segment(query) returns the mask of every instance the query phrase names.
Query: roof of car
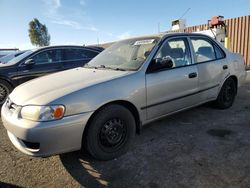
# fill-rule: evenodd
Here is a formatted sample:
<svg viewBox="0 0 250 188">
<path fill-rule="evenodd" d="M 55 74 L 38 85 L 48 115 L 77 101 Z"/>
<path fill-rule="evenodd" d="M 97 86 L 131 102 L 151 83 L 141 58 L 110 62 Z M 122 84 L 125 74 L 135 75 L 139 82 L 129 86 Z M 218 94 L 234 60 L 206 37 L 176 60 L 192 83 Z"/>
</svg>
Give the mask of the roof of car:
<svg viewBox="0 0 250 188">
<path fill-rule="evenodd" d="M 160 33 L 152 35 L 148 35 L 137 37 L 132 37 L 124 40 L 136 39 L 134 40 L 137 40 L 151 38 L 161 38 L 169 36 L 184 36 L 182 35 L 189 36 L 208 36 L 203 34 L 198 33 L 194 33 L 178 32 L 163 32 L 161 33 Z"/>
<path fill-rule="evenodd" d="M 178 32 L 173 32 L 169 33 L 163 33 L 163 36 L 184 36 L 182 35 L 189 36 L 209 36 L 204 34 L 198 33 L 194 33 L 180 32 L 176 33 Z"/>
<path fill-rule="evenodd" d="M 99 48 L 92 46 L 92 47 L 77 45 L 52 45 L 54 46 L 50 46 L 40 47 L 35 50 L 47 49 L 60 48 L 68 48 L 73 47 L 82 48 L 86 49 L 93 50 L 101 52 L 102 50 L 103 49 Z"/>
</svg>

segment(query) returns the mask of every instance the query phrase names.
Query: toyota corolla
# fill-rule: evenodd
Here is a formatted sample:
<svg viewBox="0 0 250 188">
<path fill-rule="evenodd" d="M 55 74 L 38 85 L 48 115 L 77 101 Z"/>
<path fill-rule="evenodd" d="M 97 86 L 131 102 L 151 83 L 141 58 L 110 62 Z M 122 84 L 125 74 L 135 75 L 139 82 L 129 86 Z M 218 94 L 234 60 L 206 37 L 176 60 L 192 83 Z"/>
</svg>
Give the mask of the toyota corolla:
<svg viewBox="0 0 250 188">
<path fill-rule="evenodd" d="M 207 36 L 199 34 L 176 33 L 162 36 L 149 36 L 124 40 L 116 43 L 82 67 L 57 73 L 33 80 L 18 86 L 9 96 L 2 108 L 2 120 L 11 141 L 17 149 L 31 156 L 48 156 L 78 150 L 85 148 L 95 158 L 101 160 L 108 160 L 119 156 L 126 152 L 133 142 L 133 138 L 143 125 L 177 112 L 188 109 L 207 102 L 213 101 L 218 108 L 225 109 L 231 107 L 235 99 L 238 87 L 244 82 L 246 75 L 244 63 L 242 56 L 231 52 L 226 49 L 218 42 Z"/>
</svg>

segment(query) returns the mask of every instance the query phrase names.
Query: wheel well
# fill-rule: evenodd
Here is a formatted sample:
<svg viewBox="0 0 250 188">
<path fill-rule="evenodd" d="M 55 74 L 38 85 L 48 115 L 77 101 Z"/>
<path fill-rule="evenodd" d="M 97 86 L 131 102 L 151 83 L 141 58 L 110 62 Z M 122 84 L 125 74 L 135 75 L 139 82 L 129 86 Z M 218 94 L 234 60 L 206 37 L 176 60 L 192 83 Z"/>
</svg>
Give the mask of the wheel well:
<svg viewBox="0 0 250 188">
<path fill-rule="evenodd" d="M 0 78 L 0 82 L 2 80 L 8 83 L 8 85 L 9 83 L 11 87 L 14 88 L 14 86 L 9 80 L 4 78 Z"/>
<path fill-rule="evenodd" d="M 141 123 L 139 113 L 136 107 L 131 103 L 127 101 L 120 100 L 118 101 L 114 101 L 106 104 L 98 108 L 91 116 L 88 121 L 84 130 L 83 136 L 82 140 L 83 139 L 87 136 L 86 135 L 88 128 L 96 113 L 102 109 L 104 107 L 108 105 L 114 104 L 118 104 L 126 108 L 131 112 L 135 119 L 136 125 L 136 133 L 138 134 L 140 133 Z"/>
</svg>

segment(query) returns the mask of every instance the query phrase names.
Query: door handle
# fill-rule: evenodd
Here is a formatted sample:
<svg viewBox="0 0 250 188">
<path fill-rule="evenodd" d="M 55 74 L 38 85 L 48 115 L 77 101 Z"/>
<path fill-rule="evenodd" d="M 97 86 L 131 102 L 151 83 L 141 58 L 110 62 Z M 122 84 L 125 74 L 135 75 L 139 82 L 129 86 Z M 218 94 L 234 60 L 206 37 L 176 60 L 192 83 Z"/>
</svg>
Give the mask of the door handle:
<svg viewBox="0 0 250 188">
<path fill-rule="evenodd" d="M 223 70 L 229 69 L 228 68 L 228 66 L 227 65 L 223 65 Z"/>
<path fill-rule="evenodd" d="M 197 73 L 195 72 L 191 73 L 187 76 L 190 78 L 194 78 L 197 77 Z"/>
</svg>

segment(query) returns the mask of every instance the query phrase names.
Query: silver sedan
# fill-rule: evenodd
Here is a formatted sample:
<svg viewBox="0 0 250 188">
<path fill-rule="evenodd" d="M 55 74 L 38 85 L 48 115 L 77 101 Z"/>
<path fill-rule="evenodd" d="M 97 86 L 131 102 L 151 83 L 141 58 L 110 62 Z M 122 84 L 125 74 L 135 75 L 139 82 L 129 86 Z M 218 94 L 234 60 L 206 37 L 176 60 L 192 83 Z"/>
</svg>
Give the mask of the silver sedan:
<svg viewBox="0 0 250 188">
<path fill-rule="evenodd" d="M 142 126 L 150 122 L 177 112 L 211 101 L 219 108 L 224 109 L 231 107 L 237 93 L 237 88 L 244 82 L 246 75 L 244 63 L 242 56 L 231 52 L 226 49 L 218 42 L 207 36 L 199 34 L 176 33 L 163 36 L 151 36 L 129 39 L 118 42 L 100 54 L 85 66 L 53 74 L 24 83 L 15 89 L 4 104 L 1 111 L 3 124 L 7 130 L 11 142 L 22 152 L 33 156 L 46 156 L 78 150 L 84 147 L 95 158 L 101 160 L 108 160 L 119 156 L 126 152 L 132 143 L 136 132 L 139 132 Z"/>
</svg>

